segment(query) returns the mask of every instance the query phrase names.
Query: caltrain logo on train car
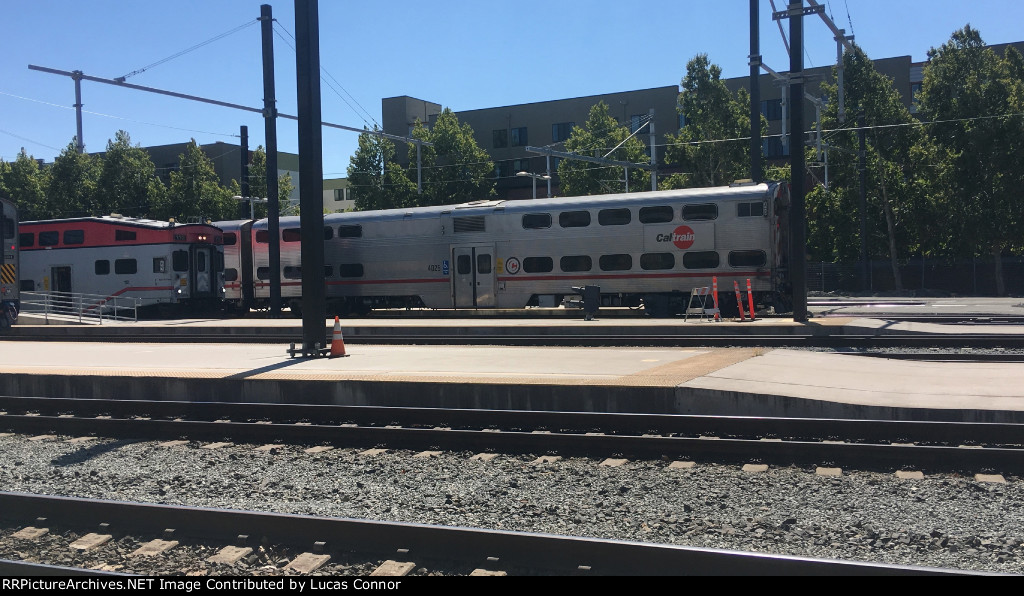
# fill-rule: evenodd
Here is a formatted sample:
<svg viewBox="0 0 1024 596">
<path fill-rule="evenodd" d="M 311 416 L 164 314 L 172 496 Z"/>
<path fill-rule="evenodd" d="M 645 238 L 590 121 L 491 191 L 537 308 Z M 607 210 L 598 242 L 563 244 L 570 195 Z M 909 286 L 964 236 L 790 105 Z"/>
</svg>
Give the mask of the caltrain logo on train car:
<svg viewBox="0 0 1024 596">
<path fill-rule="evenodd" d="M 679 250 L 686 250 L 692 247 L 696 237 L 692 228 L 686 225 L 681 225 L 674 230 L 671 234 L 658 234 L 656 238 L 657 242 L 672 242 Z"/>
<path fill-rule="evenodd" d="M 505 262 L 505 269 L 507 273 L 512 274 L 517 274 L 520 270 L 521 265 L 519 259 L 515 257 L 509 257 Z"/>
</svg>

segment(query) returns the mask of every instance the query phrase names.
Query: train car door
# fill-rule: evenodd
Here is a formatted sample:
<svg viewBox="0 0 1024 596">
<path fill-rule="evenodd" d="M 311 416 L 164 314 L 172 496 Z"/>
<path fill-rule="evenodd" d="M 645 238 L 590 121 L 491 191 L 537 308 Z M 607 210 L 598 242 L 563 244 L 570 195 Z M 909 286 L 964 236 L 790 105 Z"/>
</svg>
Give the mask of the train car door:
<svg viewBox="0 0 1024 596">
<path fill-rule="evenodd" d="M 51 267 L 50 278 L 50 289 L 56 303 L 65 307 L 70 307 L 71 303 L 72 281 L 71 266 L 55 266 Z"/>
<path fill-rule="evenodd" d="M 495 294 L 494 245 L 466 245 L 452 247 L 454 308 L 486 308 L 495 306 Z"/>
<path fill-rule="evenodd" d="M 212 247 L 193 247 L 192 252 L 192 269 L 193 275 L 192 286 L 195 297 L 207 297 L 212 296 L 213 292 L 212 273 L 214 268 Z"/>
</svg>

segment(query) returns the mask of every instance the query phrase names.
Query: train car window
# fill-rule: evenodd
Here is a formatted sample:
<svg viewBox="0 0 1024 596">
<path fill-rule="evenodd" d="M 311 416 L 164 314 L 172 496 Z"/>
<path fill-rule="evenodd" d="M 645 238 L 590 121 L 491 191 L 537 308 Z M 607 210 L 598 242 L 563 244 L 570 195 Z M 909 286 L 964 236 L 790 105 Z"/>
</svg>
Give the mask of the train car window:
<svg viewBox="0 0 1024 596">
<path fill-rule="evenodd" d="M 338 228 L 337 238 L 358 238 L 362 237 L 362 229 L 361 225 L 343 225 Z"/>
<path fill-rule="evenodd" d="M 599 225 L 605 226 L 628 225 L 631 221 L 631 211 L 627 208 L 621 208 L 617 209 L 608 209 L 600 210 L 598 214 Z"/>
<path fill-rule="evenodd" d="M 110 264 L 109 260 L 96 260 L 95 263 L 95 275 L 106 275 L 110 273 Z"/>
<path fill-rule="evenodd" d="M 114 262 L 114 268 L 115 274 L 125 275 L 137 274 L 137 259 L 116 259 Z"/>
<path fill-rule="evenodd" d="M 223 272 L 225 263 L 223 253 L 219 252 L 214 252 L 212 256 L 213 267 L 215 272 Z"/>
<path fill-rule="evenodd" d="M 234 246 L 237 242 L 237 235 L 232 232 L 230 233 L 225 233 L 223 236 L 223 245 L 228 246 Z"/>
<path fill-rule="evenodd" d="M 325 240 L 329 240 L 333 239 L 334 235 L 334 231 L 332 227 L 328 226 L 324 226 L 324 238 Z"/>
<path fill-rule="evenodd" d="M 730 251 L 728 255 L 728 262 L 731 267 L 762 267 L 766 265 L 767 261 L 767 257 L 765 251 L 757 250 L 747 250 L 745 251 Z"/>
<path fill-rule="evenodd" d="M 737 204 L 737 217 L 763 217 L 765 214 L 765 201 L 759 201 L 757 202 L 742 202 Z"/>
<path fill-rule="evenodd" d="M 115 232 L 115 241 L 135 241 L 137 238 L 137 233 L 133 231 L 124 230 L 116 229 Z"/>
<path fill-rule="evenodd" d="M 4 239 L 11 239 L 15 237 L 15 231 L 14 222 L 12 218 L 3 217 L 3 222 L 2 226 Z"/>
<path fill-rule="evenodd" d="M 175 272 L 185 272 L 189 270 L 188 253 L 189 252 L 182 250 L 172 252 L 172 267 Z"/>
<path fill-rule="evenodd" d="M 602 255 L 599 259 L 599 266 L 602 271 L 617 271 L 628 270 L 632 268 L 632 257 L 628 254 L 615 254 L 611 255 Z"/>
<path fill-rule="evenodd" d="M 224 282 L 232 282 L 238 280 L 238 271 L 233 268 L 227 268 L 224 272 Z"/>
<path fill-rule="evenodd" d="M 683 258 L 683 264 L 686 269 L 703 269 L 716 268 L 719 266 L 720 258 L 718 253 L 714 251 L 697 251 L 693 252 L 685 252 Z"/>
<path fill-rule="evenodd" d="M 651 207 L 642 207 L 639 211 L 639 220 L 643 223 L 664 223 L 671 222 L 674 217 L 674 212 L 671 206 L 655 206 Z"/>
<path fill-rule="evenodd" d="M 545 273 L 553 271 L 553 259 L 549 257 L 528 257 L 523 259 L 523 271 L 527 273 Z"/>
<path fill-rule="evenodd" d="M 258 267 L 256 273 L 257 278 L 260 280 L 265 281 L 269 280 L 270 276 L 270 267 Z"/>
<path fill-rule="evenodd" d="M 477 272 L 480 274 L 490 274 L 492 270 L 491 255 L 489 254 L 478 254 L 477 257 Z"/>
<path fill-rule="evenodd" d="M 301 232 L 300 228 L 291 228 L 282 230 L 282 242 L 301 242 Z"/>
<path fill-rule="evenodd" d="M 68 245 L 84 244 L 84 230 L 65 230 L 63 233 L 63 244 Z"/>
<path fill-rule="evenodd" d="M 283 277 L 287 279 L 301 279 L 301 267 L 291 266 L 285 266 L 283 272 Z"/>
<path fill-rule="evenodd" d="M 577 227 L 585 227 L 590 225 L 591 219 L 590 211 L 570 211 L 568 212 L 563 212 L 559 214 L 559 223 L 562 228 Z"/>
<path fill-rule="evenodd" d="M 564 272 L 577 272 L 590 271 L 592 268 L 592 257 L 585 255 L 578 256 L 565 256 L 560 259 L 560 269 Z"/>
<path fill-rule="evenodd" d="M 683 220 L 713 220 L 718 218 L 718 209 L 717 205 L 713 203 L 703 204 L 684 205 L 682 209 L 682 216 Z"/>
<path fill-rule="evenodd" d="M 459 255 L 457 258 L 457 271 L 459 275 L 467 275 L 471 273 L 472 264 L 470 255 Z"/>
<path fill-rule="evenodd" d="M 25 248 L 34 246 L 35 242 L 35 233 L 20 233 L 19 236 L 19 247 Z"/>
<path fill-rule="evenodd" d="M 153 259 L 153 273 L 167 273 L 167 264 L 166 257 L 158 257 Z"/>
<path fill-rule="evenodd" d="M 23 292 L 31 292 L 35 291 L 35 284 L 34 280 L 21 280 L 19 288 Z"/>
<path fill-rule="evenodd" d="M 324 270 L 324 274 L 325 278 L 328 278 L 333 277 L 333 266 L 329 265 L 325 265 Z"/>
<path fill-rule="evenodd" d="M 338 276 L 344 278 L 359 278 L 364 276 L 364 270 L 363 265 L 359 263 L 353 264 L 340 264 L 338 268 Z"/>
<path fill-rule="evenodd" d="M 59 244 L 59 232 L 55 231 L 48 231 L 44 232 L 39 232 L 39 246 L 55 246 Z"/>
<path fill-rule="evenodd" d="M 263 244 L 269 244 L 269 230 L 257 230 L 255 236 L 255 242 Z"/>
<path fill-rule="evenodd" d="M 522 216 L 522 227 L 525 229 L 546 229 L 551 227 L 552 218 L 550 213 L 539 213 L 537 214 L 527 214 Z"/>
<path fill-rule="evenodd" d="M 197 272 L 204 273 L 207 271 L 207 254 L 204 252 L 197 252 L 196 266 Z"/>
<path fill-rule="evenodd" d="M 673 269 L 675 265 L 675 256 L 671 253 L 646 253 L 641 255 L 640 260 L 640 267 L 644 270 L 662 270 Z"/>
</svg>

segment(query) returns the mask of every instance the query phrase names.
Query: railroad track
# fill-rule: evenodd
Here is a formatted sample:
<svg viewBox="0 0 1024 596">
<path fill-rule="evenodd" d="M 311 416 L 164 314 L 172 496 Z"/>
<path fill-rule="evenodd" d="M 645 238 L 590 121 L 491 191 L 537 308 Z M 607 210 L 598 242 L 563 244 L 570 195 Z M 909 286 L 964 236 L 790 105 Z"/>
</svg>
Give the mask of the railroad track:
<svg viewBox="0 0 1024 596">
<path fill-rule="evenodd" d="M 410 571 L 416 568 L 445 570 L 452 575 L 482 574 L 627 575 L 963 575 L 972 573 L 930 568 L 819 559 L 643 543 L 440 526 L 134 503 L 0 492 L 0 516 L 11 526 L 53 531 L 84 530 L 93 541 L 131 535 L 137 544 L 152 538 L 164 546 L 171 542 L 207 542 L 223 547 L 217 554 L 236 553 L 262 544 L 266 549 L 284 545 L 297 554 L 287 565 L 294 572 L 325 570 L 342 573 L 325 565 L 332 559 L 358 560 L 381 563 L 379 568 Z M 67 574 L 68 566 L 49 567 L 46 561 L 0 561 L 0 575 Z M 125 573 L 138 568 L 142 574 L 152 574 L 144 560 L 151 557 L 135 557 L 109 549 L 101 552 L 106 565 L 94 572 L 104 573 L 115 567 Z M 216 573 L 226 567 L 209 564 L 210 559 L 180 563 Z M 346 566 L 357 575 L 368 575 L 365 564 Z M 401 577 L 381 577 L 355 581 L 389 581 L 401 583 Z M 22 539 L 23 550 L 31 550 L 31 539 Z M 90 559 L 83 553 L 77 559 Z"/>
<path fill-rule="evenodd" d="M 718 462 L 851 467 L 858 469 L 914 469 L 979 473 L 1017 473 L 1024 469 L 1024 425 L 1018 424 L 702 416 L 606 413 L 265 404 L 0 397 L 0 430 L 29 434 L 97 435 L 120 438 L 179 439 L 265 443 L 331 444 L 349 446 L 561 454 L 581 456 L 664 458 Z"/>
</svg>

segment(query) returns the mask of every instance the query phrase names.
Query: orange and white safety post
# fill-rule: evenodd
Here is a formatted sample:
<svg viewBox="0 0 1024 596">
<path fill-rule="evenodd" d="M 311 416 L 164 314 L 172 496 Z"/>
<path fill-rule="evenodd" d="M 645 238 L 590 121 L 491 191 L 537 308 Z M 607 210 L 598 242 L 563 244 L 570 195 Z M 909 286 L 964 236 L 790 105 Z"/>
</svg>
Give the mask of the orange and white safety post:
<svg viewBox="0 0 1024 596">
<path fill-rule="evenodd" d="M 714 313 L 714 318 L 717 323 L 721 321 L 719 305 L 718 292 L 717 278 L 715 275 L 713 278 L 713 288 L 712 293 L 714 305 L 715 312 Z"/>
<path fill-rule="evenodd" d="M 332 342 L 331 343 L 330 358 L 347 356 L 342 334 L 339 317 L 336 316 L 334 325 Z"/>
<path fill-rule="evenodd" d="M 755 314 L 754 303 L 752 295 L 751 286 L 751 281 L 748 277 L 746 281 L 747 287 L 747 295 L 749 308 L 750 320 L 753 321 L 755 320 Z"/>
<path fill-rule="evenodd" d="M 736 299 L 737 306 L 739 311 L 740 321 L 745 321 L 745 318 L 741 293 L 739 287 L 738 282 L 734 280 L 734 287 Z"/>
</svg>

